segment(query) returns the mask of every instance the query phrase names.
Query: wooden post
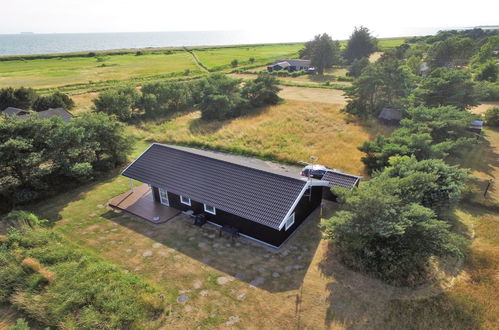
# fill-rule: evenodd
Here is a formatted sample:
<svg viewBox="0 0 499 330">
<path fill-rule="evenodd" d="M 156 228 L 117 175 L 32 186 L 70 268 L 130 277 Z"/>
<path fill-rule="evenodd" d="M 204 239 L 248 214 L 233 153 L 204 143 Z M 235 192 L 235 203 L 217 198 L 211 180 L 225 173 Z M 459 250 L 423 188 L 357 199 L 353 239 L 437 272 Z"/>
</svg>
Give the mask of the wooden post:
<svg viewBox="0 0 499 330">
<path fill-rule="evenodd" d="M 489 179 L 488 182 L 488 183 L 485 189 L 484 193 L 484 197 L 486 197 L 486 195 L 490 187 L 493 182 L 493 179 Z"/>
</svg>

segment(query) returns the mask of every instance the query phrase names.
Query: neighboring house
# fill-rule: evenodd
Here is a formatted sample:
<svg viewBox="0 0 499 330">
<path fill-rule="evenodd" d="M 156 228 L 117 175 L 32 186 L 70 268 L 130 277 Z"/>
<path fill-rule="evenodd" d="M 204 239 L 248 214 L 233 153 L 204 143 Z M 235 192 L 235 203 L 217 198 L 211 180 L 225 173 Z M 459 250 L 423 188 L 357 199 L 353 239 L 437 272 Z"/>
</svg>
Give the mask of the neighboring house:
<svg viewBox="0 0 499 330">
<path fill-rule="evenodd" d="M 29 114 L 29 111 L 13 107 L 9 107 L 5 109 L 1 112 L 1 113 L 5 115 L 12 116 L 19 116 L 27 114 Z"/>
<path fill-rule="evenodd" d="M 480 120 L 475 120 L 477 121 L 473 121 L 469 127 L 469 130 L 476 133 L 480 134 L 484 125 L 484 122 Z"/>
<path fill-rule="evenodd" d="M 40 119 L 48 119 L 56 116 L 60 117 L 63 121 L 68 122 L 75 116 L 70 113 L 70 112 L 63 108 L 50 108 L 50 109 L 32 113 L 37 115 Z M 31 113 L 27 114 L 25 114 L 20 116 L 21 119 L 27 119 L 28 117 Z"/>
<path fill-rule="evenodd" d="M 398 124 L 403 117 L 403 113 L 402 110 L 398 109 L 388 108 L 383 108 L 379 115 L 378 114 L 378 119 L 379 119 L 389 124 Z"/>
<path fill-rule="evenodd" d="M 290 72 L 301 70 L 308 71 L 311 69 L 311 61 L 309 60 L 291 59 L 279 59 L 272 64 L 267 67 L 267 69 L 269 72 L 282 70 L 286 70 Z"/>
<path fill-rule="evenodd" d="M 492 51 L 492 56 L 497 57 L 499 57 L 499 50 L 494 50 L 496 51 Z"/>
<path fill-rule="evenodd" d="M 419 70 L 420 74 L 422 77 L 426 77 L 428 74 L 430 69 L 427 63 L 425 62 L 423 62 L 420 66 Z"/>
<path fill-rule="evenodd" d="M 249 158 L 203 150 L 154 143 L 143 154 L 123 171 L 123 176 L 149 184 L 152 188 L 155 202 L 184 211 L 191 210 L 195 213 L 204 213 L 208 221 L 216 226 L 236 228 L 241 235 L 275 247 L 281 246 L 290 236 L 321 203 L 323 187 L 327 187 L 331 183 L 320 180 L 310 180 L 300 176 L 300 170 L 286 171 L 283 166 L 270 166 L 265 162 Z"/>
</svg>

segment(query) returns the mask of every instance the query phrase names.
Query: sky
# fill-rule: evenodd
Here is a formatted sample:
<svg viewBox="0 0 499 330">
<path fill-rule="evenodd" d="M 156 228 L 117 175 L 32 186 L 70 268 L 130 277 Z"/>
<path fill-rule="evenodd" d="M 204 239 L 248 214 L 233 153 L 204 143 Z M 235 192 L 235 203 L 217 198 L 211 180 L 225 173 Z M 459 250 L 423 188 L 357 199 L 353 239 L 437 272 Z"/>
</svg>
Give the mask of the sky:
<svg viewBox="0 0 499 330">
<path fill-rule="evenodd" d="M 363 25 L 369 27 L 374 34 L 381 37 L 407 35 L 412 31 L 419 28 L 467 27 L 481 25 L 499 25 L 499 0 L 479 0 L 460 2 L 453 0 L 420 0 L 416 1 L 392 0 L 363 1 L 355 0 L 340 1 L 294 0 L 281 1 L 269 0 L 139 0 L 0 0 L 0 34 L 14 34 L 22 32 L 49 33 L 126 32 L 167 31 L 258 31 L 269 33 L 294 33 L 305 36 L 312 36 L 321 32 L 328 32 L 335 38 L 345 38 L 355 26 Z"/>
</svg>

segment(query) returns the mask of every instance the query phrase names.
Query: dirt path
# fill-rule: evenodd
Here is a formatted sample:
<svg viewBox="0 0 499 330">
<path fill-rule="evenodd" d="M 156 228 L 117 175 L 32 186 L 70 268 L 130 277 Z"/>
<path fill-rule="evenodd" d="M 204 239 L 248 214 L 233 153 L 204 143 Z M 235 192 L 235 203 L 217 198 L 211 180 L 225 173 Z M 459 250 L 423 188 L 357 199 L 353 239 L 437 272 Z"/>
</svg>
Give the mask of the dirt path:
<svg viewBox="0 0 499 330">
<path fill-rule="evenodd" d="M 194 52 L 190 50 L 185 47 L 183 47 L 184 50 L 191 55 L 193 59 L 197 65 L 200 69 L 206 72 L 210 72 L 208 68 L 202 64 L 194 53 Z"/>
<path fill-rule="evenodd" d="M 493 107 L 499 107 L 499 102 L 495 102 L 487 101 L 488 102 L 484 102 L 477 106 L 470 109 L 471 112 L 477 114 L 483 114 L 489 109 Z"/>
</svg>

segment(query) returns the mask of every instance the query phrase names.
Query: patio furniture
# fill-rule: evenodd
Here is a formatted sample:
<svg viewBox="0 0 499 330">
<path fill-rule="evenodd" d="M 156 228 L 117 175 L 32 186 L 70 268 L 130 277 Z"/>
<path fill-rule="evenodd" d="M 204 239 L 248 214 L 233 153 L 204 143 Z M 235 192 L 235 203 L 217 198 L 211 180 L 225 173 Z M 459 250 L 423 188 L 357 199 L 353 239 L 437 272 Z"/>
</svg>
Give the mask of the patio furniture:
<svg viewBox="0 0 499 330">
<path fill-rule="evenodd" d="M 194 225 L 201 227 L 207 222 L 206 217 L 204 213 L 200 213 L 200 214 L 193 215 L 194 221 Z"/>
</svg>

